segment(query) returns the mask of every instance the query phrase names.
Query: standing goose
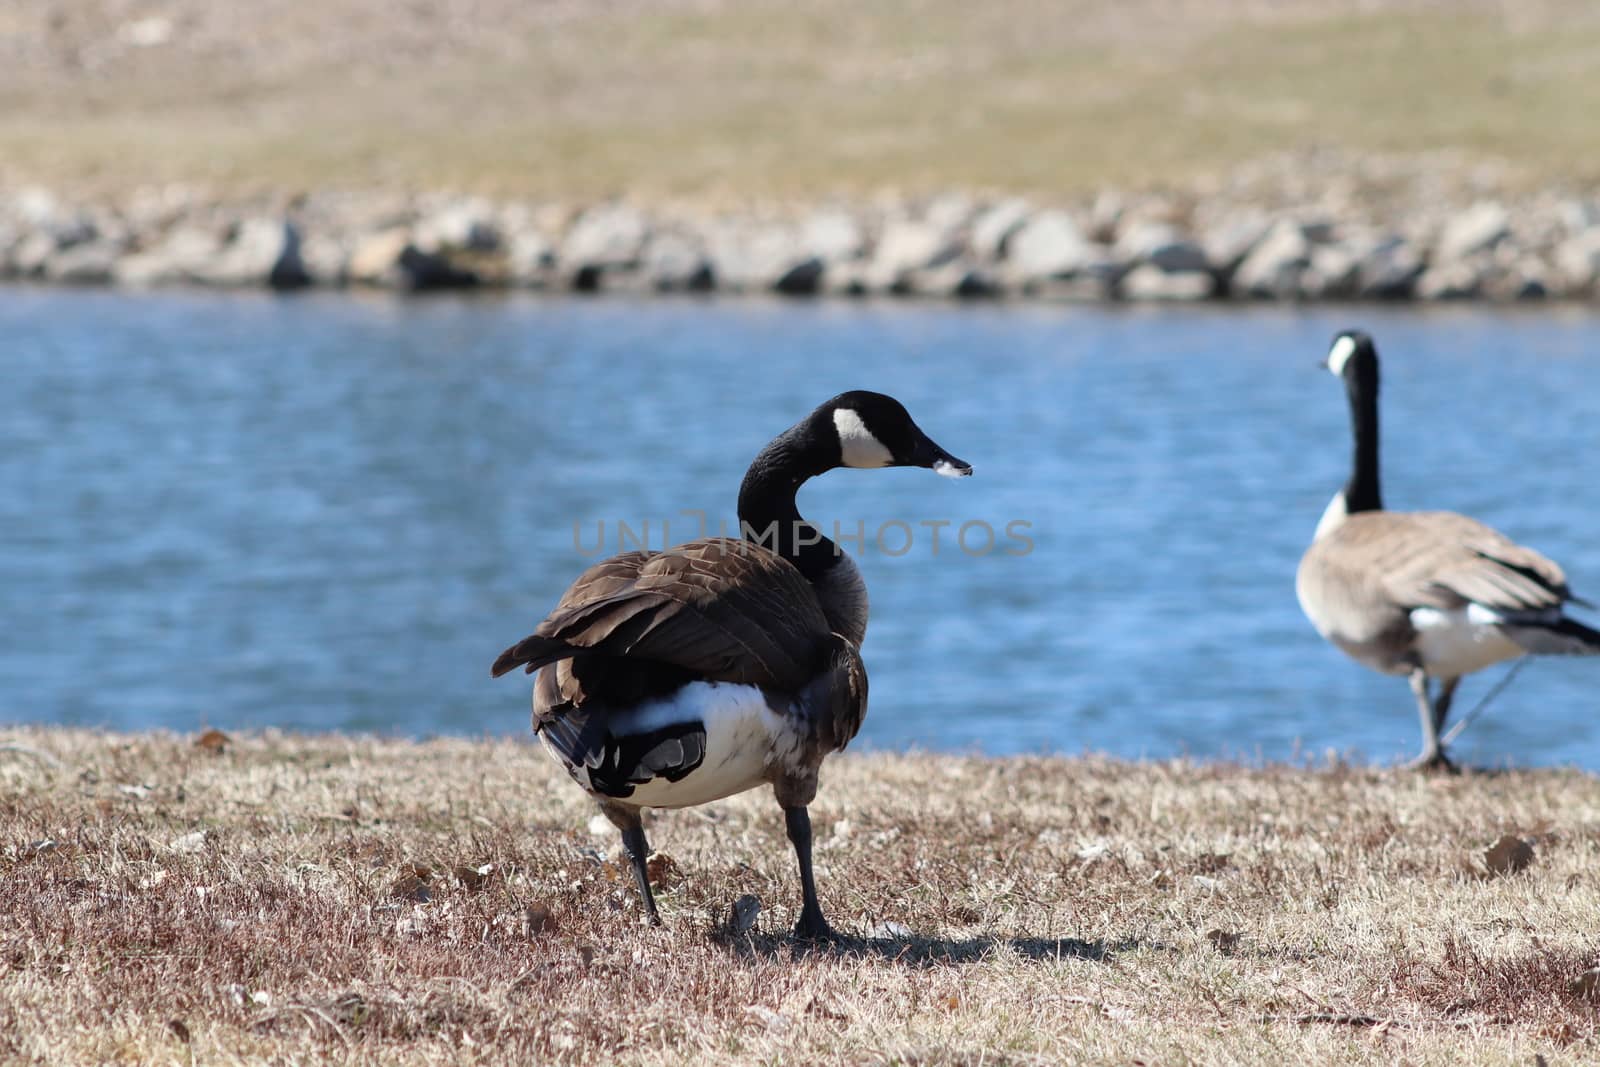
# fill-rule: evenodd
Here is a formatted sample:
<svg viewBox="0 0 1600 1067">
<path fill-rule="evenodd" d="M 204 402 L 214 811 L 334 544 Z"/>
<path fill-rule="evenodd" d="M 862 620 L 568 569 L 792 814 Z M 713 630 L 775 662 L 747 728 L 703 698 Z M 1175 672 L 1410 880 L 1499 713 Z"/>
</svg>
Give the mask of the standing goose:
<svg viewBox="0 0 1600 1067">
<path fill-rule="evenodd" d="M 641 808 L 696 806 L 770 782 L 785 813 L 787 832 L 798 858 L 804 900 L 795 936 L 814 940 L 834 937 L 816 898 L 809 815 L 823 757 L 846 746 L 860 726 L 867 704 L 867 676 L 859 654 L 869 614 L 865 586 L 853 561 L 799 515 L 794 497 L 805 480 L 836 468 L 924 467 L 954 478 L 972 470 L 927 438 L 896 399 L 858 390 L 832 398 L 766 446 L 749 466 L 737 500 L 744 539 L 707 538 L 659 552 L 635 551 L 609 558 L 583 572 L 533 634 L 502 653 L 491 668 L 497 677 L 519 666 L 538 673 L 533 692 L 533 726 L 547 749 L 620 830 L 649 922 L 660 925 L 648 878 Z"/>
<path fill-rule="evenodd" d="M 1525 654 L 1600 654 L 1600 633 L 1562 614 L 1565 602 L 1584 603 L 1570 595 L 1564 573 L 1556 563 L 1471 518 L 1449 512 L 1390 512 L 1383 510 L 1379 485 L 1378 356 L 1370 335 L 1351 330 L 1335 337 L 1324 366 L 1346 383 L 1354 432 L 1354 461 L 1350 479 L 1325 510 L 1297 572 L 1297 594 L 1303 610 L 1323 637 L 1368 667 L 1387 674 L 1407 674 L 1417 702 L 1423 735 L 1423 750 L 1413 767 L 1453 770 L 1439 739 L 1459 680 L 1464 675 Z M 1430 679 L 1439 681 L 1436 695 L 1430 694 Z"/>
</svg>

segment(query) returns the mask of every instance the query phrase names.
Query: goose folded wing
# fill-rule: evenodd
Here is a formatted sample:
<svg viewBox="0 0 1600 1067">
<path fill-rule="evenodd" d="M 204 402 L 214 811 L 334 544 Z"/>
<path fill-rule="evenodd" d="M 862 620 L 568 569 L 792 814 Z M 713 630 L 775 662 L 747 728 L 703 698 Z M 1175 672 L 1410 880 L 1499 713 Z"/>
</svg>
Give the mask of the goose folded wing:
<svg viewBox="0 0 1600 1067">
<path fill-rule="evenodd" d="M 546 654 L 561 646 L 561 641 L 544 638 L 544 628 L 550 620 L 628 589 L 653 553 L 642 551 L 632 551 L 608 558 L 586 569 L 568 588 L 555 608 L 536 632 L 502 652 L 493 664 L 492 677 L 498 677 L 519 666 L 526 665 L 530 674 L 539 665 L 550 661 Z"/>
<path fill-rule="evenodd" d="M 553 614 L 576 607 L 583 603 L 600 599 L 628 588 L 638 576 L 640 570 L 655 553 L 636 550 L 605 559 L 585 570 L 564 593 Z"/>
<path fill-rule="evenodd" d="M 1414 607 L 1433 607 L 1451 611 L 1473 603 L 1506 615 L 1548 612 L 1559 608 L 1570 596 L 1563 570 L 1553 561 L 1476 521 L 1453 513 L 1422 513 L 1417 516 L 1416 537 L 1396 555 L 1394 567 L 1388 578 L 1388 588 L 1398 601 Z"/>
<path fill-rule="evenodd" d="M 868 691 L 867 672 L 856 647 L 842 635 L 834 634 L 830 639 L 831 646 L 825 657 L 826 666 L 798 694 L 795 705 L 818 739 L 833 750 L 843 750 L 859 730 L 867 709 Z"/>
<path fill-rule="evenodd" d="M 811 586 L 795 567 L 774 553 L 744 541 L 718 538 L 692 542 L 644 559 L 628 577 L 621 567 L 595 575 L 593 595 L 582 587 L 600 567 L 585 573 L 532 635 L 501 655 L 494 668 L 497 675 L 521 664 L 529 670 L 585 652 L 669 664 L 706 679 L 797 690 L 814 674 L 827 648 L 830 631 Z"/>
</svg>

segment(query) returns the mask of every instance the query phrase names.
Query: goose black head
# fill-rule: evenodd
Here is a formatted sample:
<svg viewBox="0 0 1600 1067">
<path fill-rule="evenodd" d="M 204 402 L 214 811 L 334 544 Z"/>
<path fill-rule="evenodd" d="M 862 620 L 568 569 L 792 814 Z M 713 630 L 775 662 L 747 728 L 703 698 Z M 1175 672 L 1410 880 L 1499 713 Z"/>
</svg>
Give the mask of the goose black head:
<svg viewBox="0 0 1600 1067">
<path fill-rule="evenodd" d="M 1347 384 L 1375 390 L 1378 382 L 1378 357 L 1372 337 L 1363 331 L 1352 330 L 1339 333 L 1333 340 L 1327 356 L 1322 365 L 1333 374 L 1343 379 Z"/>
<path fill-rule="evenodd" d="M 933 441 L 920 429 L 900 403 L 887 395 L 866 391 L 851 391 L 839 395 L 821 406 L 814 416 L 825 421 L 837 439 L 839 466 L 859 468 L 878 468 L 896 466 L 924 467 L 948 477 L 969 476 L 972 472 L 971 465 L 951 455 Z"/>
</svg>

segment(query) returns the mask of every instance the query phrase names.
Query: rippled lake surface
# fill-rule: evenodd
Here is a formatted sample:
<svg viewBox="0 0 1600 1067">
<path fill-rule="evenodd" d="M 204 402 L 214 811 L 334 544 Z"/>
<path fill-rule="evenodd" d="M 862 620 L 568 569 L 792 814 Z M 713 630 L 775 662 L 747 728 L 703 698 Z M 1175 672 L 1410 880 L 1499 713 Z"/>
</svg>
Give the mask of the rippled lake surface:
<svg viewBox="0 0 1600 1067">
<path fill-rule="evenodd" d="M 836 391 L 866 387 L 898 395 L 935 440 L 976 466 L 976 477 L 956 482 L 919 470 L 832 472 L 801 492 L 802 511 L 825 528 L 867 531 L 860 562 L 871 592 L 869 746 L 1001 753 L 1043 751 L 1281 759 L 1335 752 L 1385 762 L 1416 751 L 1419 727 L 1405 682 L 1368 673 L 1323 643 L 1300 614 L 1292 586 L 1297 559 L 1348 465 L 1347 415 L 1340 385 L 1315 366 L 1338 327 L 1372 328 L 1384 357 L 1385 492 L 1390 507 L 1452 508 L 1474 515 L 1562 561 L 1579 592 L 1600 597 L 1600 319 L 1577 311 L 1169 310 L 598 300 L 435 300 L 45 292 L 0 290 L 0 720 L 188 730 L 204 727 L 477 734 L 527 730 L 527 680 L 488 678 L 489 662 L 542 617 L 600 542 L 616 551 L 620 521 L 659 544 L 698 533 L 691 509 L 730 523 L 743 468 L 764 442 Z M 1600 661 L 1535 660 L 1460 740 L 1457 752 L 1479 763 L 1600 765 Z M 1456 706 L 1466 712 L 1506 668 L 1469 678 Z"/>
</svg>

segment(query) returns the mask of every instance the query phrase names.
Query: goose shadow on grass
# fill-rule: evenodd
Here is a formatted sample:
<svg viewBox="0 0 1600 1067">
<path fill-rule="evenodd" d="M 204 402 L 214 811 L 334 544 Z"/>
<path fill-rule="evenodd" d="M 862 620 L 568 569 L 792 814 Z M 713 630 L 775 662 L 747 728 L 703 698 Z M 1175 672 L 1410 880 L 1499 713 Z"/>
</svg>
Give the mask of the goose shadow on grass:
<svg viewBox="0 0 1600 1067">
<path fill-rule="evenodd" d="M 786 935 L 763 933 L 733 934 L 724 928 L 713 932 L 712 940 L 740 959 L 767 959 L 783 957 L 828 957 L 842 959 L 880 959 L 912 966 L 935 966 L 945 964 L 972 964 L 984 962 L 1005 949 L 1033 961 L 1087 960 L 1108 963 L 1114 955 L 1143 947 L 1162 949 L 1166 946 L 1130 939 L 1114 942 L 1027 936 L 1010 938 L 986 936 L 963 939 L 945 939 L 917 934 L 888 937 L 861 937 L 842 934 L 834 941 L 812 942 Z"/>
</svg>

